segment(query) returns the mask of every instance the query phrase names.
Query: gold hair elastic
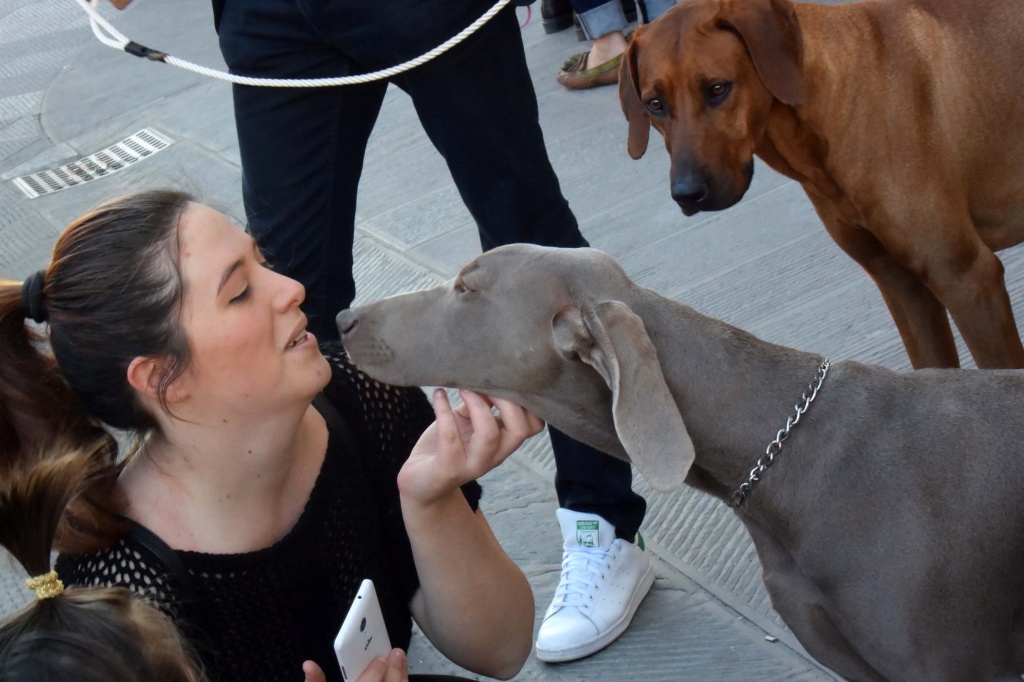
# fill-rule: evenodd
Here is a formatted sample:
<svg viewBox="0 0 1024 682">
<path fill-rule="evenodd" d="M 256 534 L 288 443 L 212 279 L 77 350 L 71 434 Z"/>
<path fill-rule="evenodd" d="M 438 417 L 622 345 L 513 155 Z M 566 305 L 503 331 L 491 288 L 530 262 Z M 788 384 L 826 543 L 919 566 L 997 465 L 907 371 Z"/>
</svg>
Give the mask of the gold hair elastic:
<svg viewBox="0 0 1024 682">
<path fill-rule="evenodd" d="M 33 591 L 37 600 L 41 600 L 56 597 L 64 592 L 64 583 L 59 579 L 56 571 L 52 570 L 49 572 L 39 576 L 31 577 L 26 580 L 27 587 Z"/>
</svg>

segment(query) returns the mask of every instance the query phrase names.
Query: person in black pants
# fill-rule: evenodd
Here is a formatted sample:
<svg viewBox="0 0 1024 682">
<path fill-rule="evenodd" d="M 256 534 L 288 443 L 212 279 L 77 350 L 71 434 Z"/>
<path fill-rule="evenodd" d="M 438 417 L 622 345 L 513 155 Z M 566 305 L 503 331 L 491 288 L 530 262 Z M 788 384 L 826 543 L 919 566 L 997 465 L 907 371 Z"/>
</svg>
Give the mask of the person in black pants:
<svg viewBox="0 0 1024 682">
<path fill-rule="evenodd" d="M 388 82 L 329 88 L 271 88 L 234 85 L 233 96 L 243 172 L 243 189 L 249 229 L 275 269 L 305 284 L 309 328 L 321 342 L 339 337 L 333 318 L 355 298 L 352 249 L 357 189 L 367 142 L 381 107 Z M 538 108 L 514 8 L 508 6 L 471 37 L 436 59 L 390 79 L 410 96 L 428 137 L 445 159 L 462 198 L 478 225 L 482 249 L 519 242 L 561 247 L 587 247 L 548 158 L 538 118 Z M 456 3 L 440 0 L 368 3 L 357 0 L 213 0 L 222 54 L 234 74 L 277 78 L 313 78 L 364 73 L 396 65 L 432 49 L 465 28 L 490 7 L 491 0 Z M 633 574 L 616 576 L 632 588 L 624 623 L 620 613 L 606 616 L 619 628 L 595 628 L 576 608 L 591 590 L 600 589 L 579 549 L 574 529 L 567 538 L 562 579 L 544 626 L 558 629 L 553 656 L 543 635 L 537 643 L 543 659 L 566 660 L 592 653 L 619 636 L 651 584 L 650 560 L 636 540 L 647 503 L 631 489 L 631 466 L 550 430 L 557 468 L 556 487 L 562 512 L 574 514 L 572 523 L 598 524 L 607 530 L 603 549 L 612 557 L 612 541 L 627 544 L 638 556 Z"/>
</svg>

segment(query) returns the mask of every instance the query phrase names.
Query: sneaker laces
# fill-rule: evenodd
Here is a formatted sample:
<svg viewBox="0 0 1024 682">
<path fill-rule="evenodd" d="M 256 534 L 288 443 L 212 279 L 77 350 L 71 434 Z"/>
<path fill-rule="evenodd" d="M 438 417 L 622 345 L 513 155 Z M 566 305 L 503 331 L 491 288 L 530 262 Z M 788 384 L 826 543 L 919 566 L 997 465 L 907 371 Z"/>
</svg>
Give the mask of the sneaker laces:
<svg viewBox="0 0 1024 682">
<path fill-rule="evenodd" d="M 565 606 L 584 607 L 588 606 L 585 602 L 600 581 L 605 578 L 605 572 L 611 569 L 610 555 L 613 549 L 589 548 L 567 549 L 563 559 L 561 577 L 551 607 L 558 608 Z"/>
</svg>

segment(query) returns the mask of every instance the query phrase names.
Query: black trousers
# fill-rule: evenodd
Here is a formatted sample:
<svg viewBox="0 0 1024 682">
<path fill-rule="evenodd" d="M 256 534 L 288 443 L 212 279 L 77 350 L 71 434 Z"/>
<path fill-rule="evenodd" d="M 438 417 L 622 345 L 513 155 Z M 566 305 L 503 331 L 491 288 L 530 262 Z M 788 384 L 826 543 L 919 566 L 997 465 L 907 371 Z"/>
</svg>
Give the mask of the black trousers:
<svg viewBox="0 0 1024 682">
<path fill-rule="evenodd" d="M 232 86 L 243 173 L 243 190 L 249 228 L 275 269 L 304 283 L 310 328 L 321 341 L 339 337 L 333 317 L 349 306 L 355 295 L 352 252 L 357 190 L 367 142 L 378 116 L 388 82 L 328 88 L 280 88 Z M 392 78 L 410 96 L 427 136 L 445 159 L 462 198 L 478 226 L 482 249 L 518 242 L 564 247 L 587 246 L 549 162 L 538 119 L 537 103 L 514 10 L 509 6 L 470 38 L 433 61 Z M 452 3 L 448 0 L 369 2 L 362 0 L 227 0 L 218 23 L 222 54 L 234 74 L 282 78 L 313 78 L 365 72 L 388 67 L 428 51 L 474 21 L 491 3 Z M 631 489 L 631 466 L 550 430 L 557 467 L 556 487 L 562 507 L 603 515 L 627 539 L 636 534 L 647 503 Z"/>
</svg>

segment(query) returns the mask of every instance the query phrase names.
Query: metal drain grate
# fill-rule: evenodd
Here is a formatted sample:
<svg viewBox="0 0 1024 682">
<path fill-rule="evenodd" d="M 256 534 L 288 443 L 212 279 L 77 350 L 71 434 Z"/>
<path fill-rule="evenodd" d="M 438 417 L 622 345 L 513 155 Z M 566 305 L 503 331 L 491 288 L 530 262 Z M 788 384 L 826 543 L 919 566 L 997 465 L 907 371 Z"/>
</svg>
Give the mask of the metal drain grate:
<svg viewBox="0 0 1024 682">
<path fill-rule="evenodd" d="M 145 128 L 119 142 L 82 159 L 57 168 L 15 178 L 14 182 L 30 199 L 53 193 L 110 175 L 130 166 L 170 146 L 173 140 L 149 128 Z"/>
</svg>

